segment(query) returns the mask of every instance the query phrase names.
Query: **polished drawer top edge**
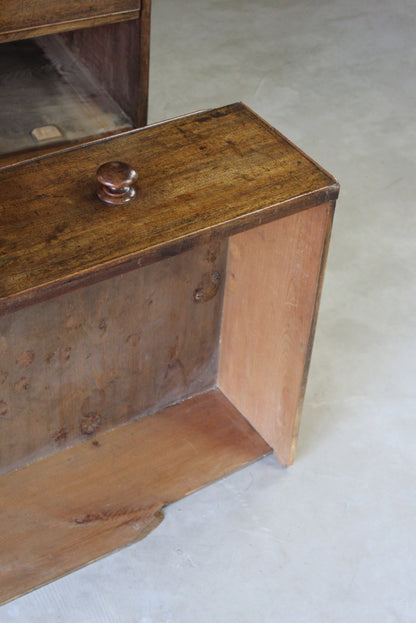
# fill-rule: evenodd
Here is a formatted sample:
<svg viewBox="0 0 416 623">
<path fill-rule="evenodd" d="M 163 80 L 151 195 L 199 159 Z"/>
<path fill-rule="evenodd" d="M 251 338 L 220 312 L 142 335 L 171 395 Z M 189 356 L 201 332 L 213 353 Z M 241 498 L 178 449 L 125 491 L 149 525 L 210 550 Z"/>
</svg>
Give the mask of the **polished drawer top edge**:
<svg viewBox="0 0 416 623">
<path fill-rule="evenodd" d="M 19 180 L 17 189 L 11 190 L 1 206 L 1 228 L 0 269 L 3 277 L 0 286 L 0 313 L 13 310 L 181 252 L 198 244 L 230 235 L 337 197 L 338 185 L 334 179 L 242 104 L 234 105 L 190 115 L 111 138 L 92 142 L 85 148 L 76 147 L 14 167 L 7 167 L 0 171 L 0 182 L 3 188 L 10 188 L 14 180 Z M 94 197 L 95 181 L 85 174 L 85 161 L 92 160 L 94 168 L 102 163 L 98 159 L 121 155 L 135 159 L 139 175 L 137 204 L 121 209 L 106 208 Z M 41 171 L 50 181 L 59 170 L 66 171 L 65 180 L 59 179 L 52 190 L 44 192 L 38 175 Z M 74 190 L 76 200 L 63 196 L 69 189 Z M 30 187 L 33 197 L 25 198 L 25 187 Z"/>
</svg>

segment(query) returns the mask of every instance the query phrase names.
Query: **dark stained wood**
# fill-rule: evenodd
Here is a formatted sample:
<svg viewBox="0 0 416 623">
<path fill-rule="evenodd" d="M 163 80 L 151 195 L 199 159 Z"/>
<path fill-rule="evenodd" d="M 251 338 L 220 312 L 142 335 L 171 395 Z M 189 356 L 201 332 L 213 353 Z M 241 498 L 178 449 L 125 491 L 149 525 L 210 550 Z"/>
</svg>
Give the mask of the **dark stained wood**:
<svg viewBox="0 0 416 623">
<path fill-rule="evenodd" d="M 59 150 L 59 142 L 67 147 L 75 142 L 90 136 L 96 138 L 110 132 L 114 133 L 133 129 L 133 123 L 116 101 L 111 97 L 102 82 L 95 80 L 84 63 L 71 53 L 58 36 L 51 36 L 32 40 L 27 40 L 1 44 L 0 49 L 0 154 L 20 152 L 11 159 L 11 163 L 19 161 L 24 150 L 42 149 L 45 145 L 49 145 L 49 152 Z"/>
<path fill-rule="evenodd" d="M 92 136 L 98 138 L 147 124 L 151 0 L 145 0 L 103 0 L 99 3 L 52 3 L 42 0 L 35 4 L 13 0 L 0 10 L 0 22 L 9 27 L 14 18 L 30 25 L 26 28 L 0 33 L 0 40 L 4 69 L 0 97 L 5 103 L 0 112 L 0 167 L 24 161 L 39 154 L 56 152 L 62 146 L 72 146 Z M 29 51 L 29 60 L 22 57 L 22 45 L 33 45 L 33 41 L 24 41 L 35 36 L 37 42 L 51 59 L 54 70 L 48 73 L 43 66 L 37 68 L 35 55 Z M 36 128 L 47 125 L 36 120 L 53 117 L 51 124 L 57 128 L 57 137 L 37 144 L 34 154 Z M 45 11 L 51 13 L 56 22 L 37 25 L 45 16 Z M 77 15 L 76 19 L 64 22 L 60 21 L 66 14 Z M 6 51 L 13 51 L 17 60 L 8 59 Z M 120 6 L 134 7 L 120 12 Z M 24 64 L 13 73 L 11 67 Z M 41 88 L 36 89 L 36 80 Z M 94 97 L 89 97 L 91 89 Z"/>
<path fill-rule="evenodd" d="M 200 113 L 93 143 L 86 148 L 76 148 L 0 171 L 0 185 L 5 189 L 0 214 L 1 239 L 0 264 L 2 279 L 0 286 L 0 312 L 6 312 L 184 251 L 198 244 L 233 234 L 336 198 L 338 194 L 338 185 L 333 178 L 242 104 L 235 104 L 220 109 Z M 95 173 L 98 165 L 113 159 L 125 160 L 139 172 L 136 198 L 125 207 L 107 208 L 96 197 Z"/>
<path fill-rule="evenodd" d="M 86 438 L 210 389 L 215 385 L 217 375 L 223 290 L 226 266 L 226 240 L 194 249 L 174 257 L 16 312 L 0 318 L 0 474 L 80 442 Z M 196 302 L 195 295 L 205 284 L 206 275 L 218 275 L 215 292 L 210 292 L 209 300 Z"/>
<path fill-rule="evenodd" d="M 142 0 L 139 19 L 122 23 L 107 24 L 100 27 L 76 30 L 62 34 L 61 38 L 72 52 L 86 65 L 91 73 L 128 115 L 136 128 L 147 124 L 149 66 L 150 18 L 151 5 L 150 0 Z"/>
<path fill-rule="evenodd" d="M 132 119 L 136 124 L 138 128 L 146 125 L 148 121 L 149 76 L 150 47 L 151 29 L 151 0 L 141 0 L 139 47 L 139 73 L 136 87 L 137 89 L 136 116 L 132 115 Z"/>
<path fill-rule="evenodd" d="M 136 541 L 159 522 L 161 508 L 269 453 L 270 448 L 219 391 L 213 391 L 191 399 L 152 416 L 100 435 L 95 439 L 0 477 L 0 497 L 2 501 L 0 513 L 0 602 L 5 602 L 86 564 L 121 546 Z"/>
<path fill-rule="evenodd" d="M 8 0 L 1 3 L 0 18 L 0 42 L 15 40 L 81 28 L 88 26 L 93 26 L 107 22 L 113 22 L 129 19 L 137 19 L 140 8 L 140 0 L 96 0 L 92 2 L 86 2 L 82 0 L 74 0 L 70 3 L 66 0 L 36 0 L 36 2 L 29 2 L 25 0 Z"/>
<path fill-rule="evenodd" d="M 271 446 L 280 462 L 286 466 L 293 462 L 313 338 L 334 206 L 328 203 L 234 236 L 230 240 L 221 342 L 221 350 L 218 386 Z"/>
</svg>

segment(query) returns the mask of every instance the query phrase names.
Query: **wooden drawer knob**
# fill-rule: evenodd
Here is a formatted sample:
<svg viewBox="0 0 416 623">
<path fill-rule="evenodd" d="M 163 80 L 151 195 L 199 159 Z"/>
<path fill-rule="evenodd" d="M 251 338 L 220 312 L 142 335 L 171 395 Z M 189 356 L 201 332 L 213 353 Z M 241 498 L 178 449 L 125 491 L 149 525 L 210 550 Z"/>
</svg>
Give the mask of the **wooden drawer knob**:
<svg viewBox="0 0 416 623">
<path fill-rule="evenodd" d="M 104 202 L 110 205 L 122 205 L 129 202 L 135 195 L 135 191 L 132 185 L 137 179 L 138 175 L 129 165 L 123 162 L 113 161 L 101 165 L 97 171 L 97 179 L 100 185 L 97 191 L 98 197 Z"/>
</svg>

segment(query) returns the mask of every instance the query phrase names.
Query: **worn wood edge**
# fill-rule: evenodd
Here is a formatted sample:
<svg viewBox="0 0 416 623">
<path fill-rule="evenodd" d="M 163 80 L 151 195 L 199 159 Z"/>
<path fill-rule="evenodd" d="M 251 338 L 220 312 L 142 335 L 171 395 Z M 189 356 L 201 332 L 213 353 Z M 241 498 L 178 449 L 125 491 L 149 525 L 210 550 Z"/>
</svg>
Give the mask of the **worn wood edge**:
<svg viewBox="0 0 416 623">
<path fill-rule="evenodd" d="M 320 303 L 322 292 L 332 230 L 335 210 L 335 201 L 331 201 L 329 206 L 326 229 L 323 245 L 323 249 L 319 271 L 315 295 L 315 301 L 311 323 L 303 373 L 298 404 L 293 425 L 292 438 L 288 455 L 284 456 L 276 452 L 275 453 L 276 458 L 286 467 L 291 465 L 294 461 L 299 433 L 300 423 L 304 402 L 310 366 Z"/>
<path fill-rule="evenodd" d="M 140 19 L 139 26 L 140 30 L 139 35 L 139 75 L 137 87 L 137 111 L 136 126 L 141 127 L 146 126 L 148 118 L 149 84 L 150 39 L 151 35 L 150 23 L 151 17 L 151 0 L 141 0 Z"/>
<path fill-rule="evenodd" d="M 73 274 L 23 291 L 0 299 L 0 316 L 23 308 L 98 282 L 153 263 L 189 250 L 198 245 L 209 243 L 310 208 L 334 199 L 338 196 L 338 183 L 334 185 L 269 206 L 256 211 L 192 233 L 165 243 L 107 261 Z"/>
<path fill-rule="evenodd" d="M 14 41 L 57 33 L 91 27 L 101 25 L 108 23 L 115 23 L 123 21 L 127 21 L 136 19 L 140 17 L 140 9 L 132 9 L 113 13 L 106 13 L 101 15 L 49 23 L 36 26 L 13 30 L 0 32 L 0 43 Z"/>
<path fill-rule="evenodd" d="M 278 136 L 282 139 L 296 151 L 323 173 L 333 182 L 329 185 L 337 190 L 337 194 L 330 198 L 334 200 L 338 198 L 340 187 L 338 180 L 316 161 L 312 158 L 285 135 L 278 130 L 243 102 L 240 102 L 250 116 L 263 124 L 263 126 L 273 134 Z"/>
<path fill-rule="evenodd" d="M 238 455 L 238 462 L 235 457 L 225 465 L 217 461 L 213 462 L 214 477 L 210 474 L 202 473 L 199 466 L 198 484 L 189 485 L 195 478 L 193 470 L 189 483 L 187 478 L 180 480 L 179 491 L 149 505 L 144 504 L 134 511 L 102 516 L 90 515 L 87 507 L 85 515 L 80 508 L 76 525 L 91 525 L 103 519 L 107 530 L 115 534 L 115 540 L 119 539 L 119 545 L 109 547 L 85 561 L 71 565 L 64 571 L 51 575 L 46 579 L 27 580 L 20 583 L 20 588 L 12 591 L 8 588 L 2 595 L 0 582 L 0 605 L 2 605 L 117 551 L 144 538 L 159 525 L 164 518 L 163 508 L 249 465 L 272 453 L 272 449 L 261 437 L 244 417 L 218 388 L 213 389 L 166 408 L 143 419 L 148 421 L 159 416 L 163 418 L 171 416 L 169 412 L 183 405 L 187 406 L 193 401 L 210 401 L 209 409 L 214 407 L 219 414 L 224 408 L 224 421 L 228 421 L 228 427 L 241 433 L 240 439 L 245 438 L 244 446 L 251 446 L 243 451 L 244 457 Z M 38 480 L 42 469 L 51 474 L 56 472 L 49 468 L 58 456 L 62 466 L 72 464 L 71 456 L 77 448 L 86 449 L 92 444 L 99 446 L 103 439 L 108 438 L 120 429 L 126 429 L 130 425 L 140 425 L 143 420 L 137 420 L 98 435 L 93 441 L 86 441 L 53 455 L 12 471 L 0 477 L 0 481 L 11 477 L 13 482 L 16 476 L 25 475 L 33 466 L 35 470 L 31 480 Z M 190 439 L 183 437 L 184 447 L 189 443 L 190 454 L 197 452 Z M 225 446 L 225 452 L 229 452 L 231 437 L 227 432 L 228 440 Z M 211 425 L 215 440 L 218 434 L 216 425 Z M 191 416 L 198 420 L 198 404 Z M 88 457 L 84 453 L 84 468 L 89 467 Z M 134 524 L 134 535 L 127 529 Z M 57 478 L 62 477 L 62 473 L 57 469 Z M 16 499 L 24 500 L 26 496 L 20 498 L 17 492 Z M 121 538 L 115 532 L 121 529 Z M 74 460 L 80 470 L 79 461 Z M 92 534 L 90 538 L 100 538 Z M 203 422 L 200 430 L 204 430 Z M 145 432 L 144 440 L 148 439 Z M 168 481 L 167 486 L 173 487 Z M 62 491 L 66 488 L 61 484 Z"/>
</svg>

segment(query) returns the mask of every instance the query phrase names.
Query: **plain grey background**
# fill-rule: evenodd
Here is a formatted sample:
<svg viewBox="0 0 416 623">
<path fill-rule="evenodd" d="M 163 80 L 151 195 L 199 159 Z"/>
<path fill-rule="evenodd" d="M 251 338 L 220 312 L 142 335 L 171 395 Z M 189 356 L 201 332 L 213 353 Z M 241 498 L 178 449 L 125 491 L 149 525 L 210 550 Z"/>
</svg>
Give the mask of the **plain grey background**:
<svg viewBox="0 0 416 623">
<path fill-rule="evenodd" d="M 0 608 L 0 623 L 292 623 L 353 622 L 414 623 L 416 619 L 415 441 L 416 433 L 416 312 L 415 171 L 416 149 L 416 4 L 410 0 L 153 0 L 150 108 L 150 122 L 242 99 L 339 179 L 341 185 L 295 465 L 283 470 L 272 456 L 168 508 L 164 523 L 143 541 Z"/>
</svg>

